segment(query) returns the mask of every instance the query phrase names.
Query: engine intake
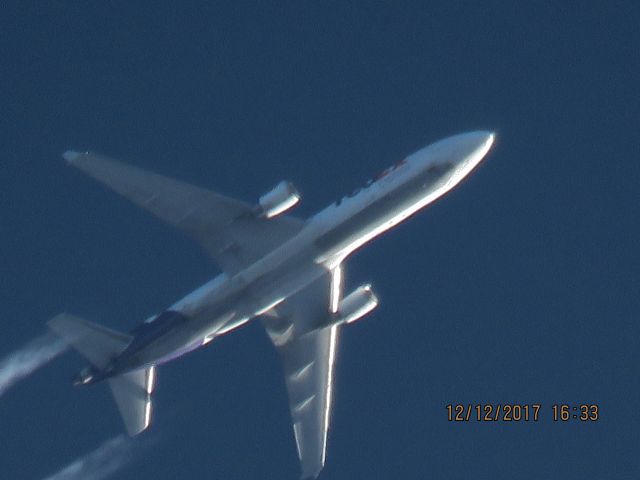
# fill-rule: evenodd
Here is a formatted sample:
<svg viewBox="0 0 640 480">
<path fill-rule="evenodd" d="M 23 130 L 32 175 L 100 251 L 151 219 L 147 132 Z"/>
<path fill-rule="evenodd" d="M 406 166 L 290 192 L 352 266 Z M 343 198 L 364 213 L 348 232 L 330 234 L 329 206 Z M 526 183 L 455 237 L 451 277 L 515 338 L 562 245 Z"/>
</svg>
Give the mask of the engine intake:
<svg viewBox="0 0 640 480">
<path fill-rule="evenodd" d="M 292 208 L 300 200 L 300 196 L 296 188 L 291 182 L 285 181 L 281 181 L 270 191 L 259 198 L 258 215 L 267 218 L 272 218 Z"/>
<path fill-rule="evenodd" d="M 362 318 L 374 309 L 378 304 L 378 299 L 372 290 L 369 283 L 359 287 L 340 302 L 338 307 L 338 311 L 331 323 L 336 325 L 352 323 Z"/>
</svg>

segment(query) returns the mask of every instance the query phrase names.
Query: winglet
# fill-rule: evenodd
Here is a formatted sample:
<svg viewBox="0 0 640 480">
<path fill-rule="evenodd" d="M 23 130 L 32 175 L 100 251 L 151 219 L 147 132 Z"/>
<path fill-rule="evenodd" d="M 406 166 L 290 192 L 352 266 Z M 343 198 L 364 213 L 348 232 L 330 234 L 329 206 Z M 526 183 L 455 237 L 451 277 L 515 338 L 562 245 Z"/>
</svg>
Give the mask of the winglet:
<svg viewBox="0 0 640 480">
<path fill-rule="evenodd" d="M 76 161 L 81 154 L 80 152 L 75 151 L 71 150 L 67 150 L 62 155 L 65 160 L 70 164 Z"/>
</svg>

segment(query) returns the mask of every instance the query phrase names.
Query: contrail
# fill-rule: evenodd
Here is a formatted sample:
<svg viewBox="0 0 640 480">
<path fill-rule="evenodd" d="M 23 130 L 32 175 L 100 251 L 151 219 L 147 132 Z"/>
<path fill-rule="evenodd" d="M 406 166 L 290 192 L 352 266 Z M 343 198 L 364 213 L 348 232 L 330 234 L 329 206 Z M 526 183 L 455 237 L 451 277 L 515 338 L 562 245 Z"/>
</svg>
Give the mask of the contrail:
<svg viewBox="0 0 640 480">
<path fill-rule="evenodd" d="M 22 348 L 10 354 L 0 361 L 0 397 L 13 385 L 47 363 L 66 350 L 67 345 L 59 339 L 51 334 L 45 334 L 28 343 Z"/>
<path fill-rule="evenodd" d="M 102 480 L 113 474 L 127 463 L 131 458 L 131 446 L 132 440 L 124 435 L 120 435 L 107 441 L 95 450 L 73 462 L 58 472 L 44 479 L 45 480 Z"/>
</svg>

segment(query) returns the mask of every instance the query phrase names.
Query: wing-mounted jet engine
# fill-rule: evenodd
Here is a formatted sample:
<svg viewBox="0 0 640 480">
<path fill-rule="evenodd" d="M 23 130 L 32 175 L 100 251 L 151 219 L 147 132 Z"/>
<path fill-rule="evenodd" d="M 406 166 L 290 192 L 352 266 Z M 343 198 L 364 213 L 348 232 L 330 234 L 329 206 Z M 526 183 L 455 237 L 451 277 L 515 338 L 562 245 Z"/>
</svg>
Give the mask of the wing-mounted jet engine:
<svg viewBox="0 0 640 480">
<path fill-rule="evenodd" d="M 366 284 L 359 287 L 340 302 L 336 313 L 329 323 L 329 326 L 353 323 L 359 320 L 374 309 L 378 304 L 378 298 L 372 290 L 370 284 Z"/>
<path fill-rule="evenodd" d="M 292 208 L 300 199 L 300 194 L 292 183 L 287 181 L 281 181 L 271 190 L 259 198 L 256 212 L 258 216 L 266 218 L 272 218 L 277 216 Z"/>
</svg>

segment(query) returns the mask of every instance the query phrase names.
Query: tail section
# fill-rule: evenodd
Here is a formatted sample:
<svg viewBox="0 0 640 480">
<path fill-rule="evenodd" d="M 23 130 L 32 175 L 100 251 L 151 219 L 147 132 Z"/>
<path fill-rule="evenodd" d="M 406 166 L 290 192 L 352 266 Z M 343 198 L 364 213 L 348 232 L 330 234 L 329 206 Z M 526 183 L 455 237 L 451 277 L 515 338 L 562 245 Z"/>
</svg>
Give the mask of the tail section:
<svg viewBox="0 0 640 480">
<path fill-rule="evenodd" d="M 123 351 L 131 341 L 132 337 L 62 312 L 48 322 L 48 327 L 85 357 L 91 364 L 100 369 L 106 368 L 109 362 Z"/>
<path fill-rule="evenodd" d="M 106 378 L 129 435 L 133 436 L 143 431 L 149 426 L 151 413 L 151 395 L 153 391 L 155 375 L 155 365 L 115 376 L 104 375 L 104 369 L 109 366 L 113 359 L 120 355 L 132 341 L 133 337 L 87 321 L 69 314 L 64 313 L 56 316 L 48 322 L 48 326 L 67 343 L 73 347 L 89 361 L 96 369 L 102 373 L 101 378 Z M 81 375 L 79 383 L 88 383 L 92 381 L 92 369 L 88 368 L 86 373 Z"/>
<path fill-rule="evenodd" d="M 134 436 L 146 429 L 150 425 L 151 411 L 151 394 L 153 390 L 155 374 L 155 365 L 147 368 L 138 370 L 107 379 L 115 400 L 124 422 L 127 432 L 130 436 Z"/>
</svg>

